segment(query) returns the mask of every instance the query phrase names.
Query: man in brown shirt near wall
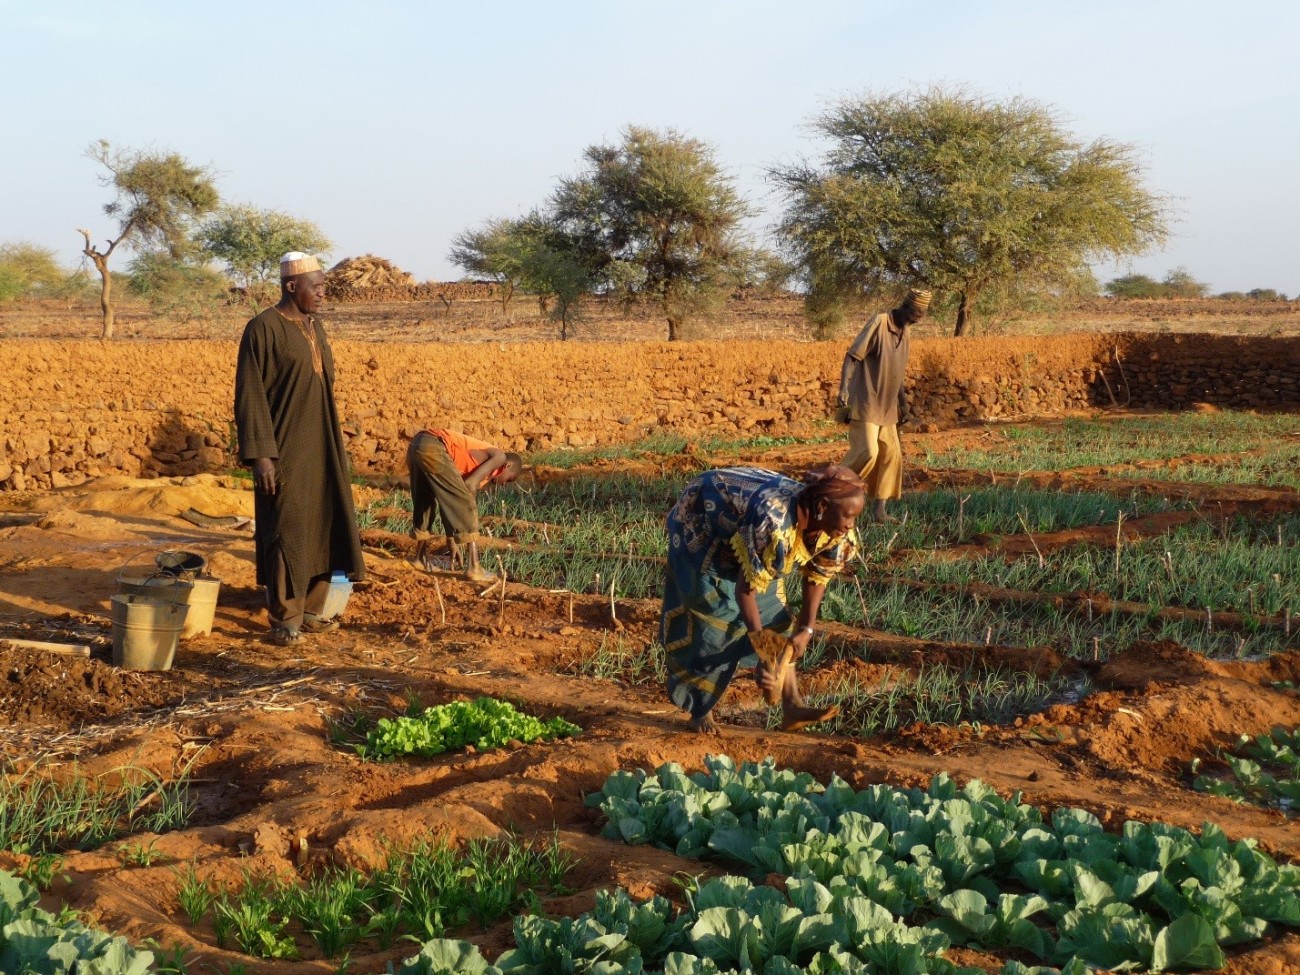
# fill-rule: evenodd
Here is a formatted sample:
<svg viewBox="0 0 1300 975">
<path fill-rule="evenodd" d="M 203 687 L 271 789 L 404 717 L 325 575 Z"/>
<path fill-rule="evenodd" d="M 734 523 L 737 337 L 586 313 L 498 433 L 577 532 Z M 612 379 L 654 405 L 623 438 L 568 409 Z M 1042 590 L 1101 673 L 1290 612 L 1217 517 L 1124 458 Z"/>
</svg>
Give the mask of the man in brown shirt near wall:
<svg viewBox="0 0 1300 975">
<path fill-rule="evenodd" d="M 886 501 L 901 497 L 902 476 L 901 451 L 896 427 L 907 413 L 904 384 L 910 341 L 908 326 L 924 318 L 931 299 L 931 291 L 911 289 L 903 303 L 891 311 L 875 314 L 854 340 L 845 356 L 838 399 L 837 419 L 848 424 L 849 450 L 842 463 L 859 474 L 867 486 L 867 496 L 873 502 L 872 517 L 878 522 L 894 520 L 886 514 Z"/>
</svg>

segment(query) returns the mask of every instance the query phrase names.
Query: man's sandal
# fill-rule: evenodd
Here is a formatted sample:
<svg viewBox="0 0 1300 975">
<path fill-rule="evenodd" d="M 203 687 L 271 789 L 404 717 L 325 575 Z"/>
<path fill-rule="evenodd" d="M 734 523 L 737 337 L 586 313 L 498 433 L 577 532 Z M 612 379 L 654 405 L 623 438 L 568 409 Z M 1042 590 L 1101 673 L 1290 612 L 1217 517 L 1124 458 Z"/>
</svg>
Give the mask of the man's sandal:
<svg viewBox="0 0 1300 975">
<path fill-rule="evenodd" d="M 339 629 L 340 623 L 336 618 L 325 619 L 309 614 L 305 614 L 301 627 L 304 632 L 315 634 L 333 632 Z"/>
<path fill-rule="evenodd" d="M 271 629 L 270 634 L 270 641 L 274 644 L 280 646 L 290 646 L 296 644 L 301 641 L 301 636 L 298 630 L 282 626 L 276 626 Z"/>
</svg>

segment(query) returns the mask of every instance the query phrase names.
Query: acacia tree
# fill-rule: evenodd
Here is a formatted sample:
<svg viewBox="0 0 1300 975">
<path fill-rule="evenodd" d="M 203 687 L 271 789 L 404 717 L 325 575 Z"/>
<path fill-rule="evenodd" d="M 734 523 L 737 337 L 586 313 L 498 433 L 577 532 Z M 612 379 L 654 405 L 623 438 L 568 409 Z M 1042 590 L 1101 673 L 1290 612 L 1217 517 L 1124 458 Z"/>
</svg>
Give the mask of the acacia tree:
<svg viewBox="0 0 1300 975">
<path fill-rule="evenodd" d="M 191 232 L 196 221 L 217 206 L 219 196 L 208 168 L 193 166 L 178 154 L 114 148 L 102 138 L 87 149 L 86 155 L 102 165 L 108 172 L 100 177 L 101 184 L 114 189 L 115 198 L 104 206 L 104 213 L 117 222 L 116 236 L 108 239 L 103 249 L 93 246 L 89 229 L 78 228 L 85 241 L 83 253 L 93 264 L 101 277 L 102 338 L 109 339 L 113 334 L 112 282 L 107 261 L 118 246 L 160 249 L 180 260 L 192 250 Z"/>
<path fill-rule="evenodd" d="M 958 89 L 934 87 L 927 90 L 843 100 L 812 121 L 813 128 L 831 143 L 821 160 L 771 170 L 788 204 L 778 231 L 799 265 L 811 290 L 810 305 L 834 303 L 835 297 L 885 291 L 916 283 L 952 295 L 956 309 L 955 335 L 967 333 L 976 302 L 987 292 L 1060 288 L 1083 277 L 1090 262 L 1141 253 L 1162 242 L 1167 234 L 1166 202 L 1145 188 L 1135 148 L 1103 138 L 1084 144 L 1069 135 L 1055 110 L 1022 97 L 999 103 Z"/>
<path fill-rule="evenodd" d="M 619 145 L 594 145 L 585 150 L 586 172 L 562 181 L 552 199 L 550 217 L 598 287 L 624 297 L 642 297 L 655 303 L 668 322 L 668 340 L 679 340 L 683 322 L 712 306 L 726 291 L 729 270 L 743 245 L 740 222 L 751 210 L 735 191 L 732 178 L 722 172 L 709 145 L 670 129 L 659 131 L 629 125 Z"/>
<path fill-rule="evenodd" d="M 463 231 L 455 237 L 448 259 L 471 275 L 493 281 L 498 285 L 503 315 L 508 314 L 509 304 L 523 282 L 530 251 L 534 245 L 539 228 L 533 218 L 518 220 L 495 218 L 486 221 L 478 227 Z"/>
<path fill-rule="evenodd" d="M 1209 285 L 1194 278 L 1192 274 L 1184 267 L 1180 266 L 1170 271 L 1162 281 L 1163 295 L 1176 298 L 1202 298 L 1209 292 Z"/>
<path fill-rule="evenodd" d="M 201 226 L 198 237 L 204 251 L 210 257 L 225 264 L 229 274 L 254 303 L 267 297 L 268 286 L 278 275 L 280 257 L 287 252 L 296 251 L 319 255 L 328 253 L 334 245 L 314 222 L 294 217 L 281 211 L 259 209 L 250 205 L 228 205 L 221 208 Z"/>
<path fill-rule="evenodd" d="M 592 291 L 594 281 L 576 240 L 567 236 L 558 224 L 539 213 L 534 213 L 522 223 L 522 233 L 527 236 L 520 281 L 527 290 L 537 294 L 544 310 L 548 307 L 551 320 L 560 324 L 560 340 L 567 340 L 572 325 L 582 318 L 583 299 Z"/>
</svg>

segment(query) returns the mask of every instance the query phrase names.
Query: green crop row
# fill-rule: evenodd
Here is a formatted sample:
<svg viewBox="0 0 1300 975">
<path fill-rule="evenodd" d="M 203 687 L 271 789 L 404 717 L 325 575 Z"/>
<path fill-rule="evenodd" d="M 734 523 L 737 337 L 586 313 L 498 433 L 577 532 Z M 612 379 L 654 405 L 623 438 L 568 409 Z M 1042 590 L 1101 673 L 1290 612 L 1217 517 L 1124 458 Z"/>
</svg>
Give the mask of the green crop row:
<svg viewBox="0 0 1300 975">
<path fill-rule="evenodd" d="M 1217 612 L 1232 611 L 1253 616 L 1281 616 L 1289 607 L 1300 609 L 1300 516 L 1290 515 L 1273 521 L 1259 522 L 1238 518 L 1219 526 L 1204 521 L 1182 525 L 1161 536 L 1122 542 L 1117 553 L 1115 547 L 1076 546 L 1051 552 L 1040 558 L 1032 554 L 1011 560 L 996 557 L 955 560 L 914 553 L 893 569 L 900 575 L 931 582 L 966 584 L 974 582 L 1024 591 L 1066 593 L 1085 591 L 1102 592 L 1114 598 L 1160 606 L 1179 606 Z"/>
<path fill-rule="evenodd" d="M 863 737 L 894 734 L 918 723 L 933 725 L 1006 725 L 1021 717 L 1040 712 L 1055 702 L 1077 699 L 1089 692 L 1088 683 L 1072 681 L 1058 674 L 1043 678 L 1029 672 L 974 664 L 963 668 L 924 664 L 914 672 L 901 672 L 882 682 L 865 684 L 857 677 L 844 677 L 806 697 L 811 706 L 839 705 L 839 714 L 819 727 L 830 733 Z M 767 727 L 778 727 L 782 716 L 779 708 L 769 708 Z"/>
<path fill-rule="evenodd" d="M 1159 480 L 1167 482 L 1219 485 L 1245 484 L 1300 489 L 1300 444 L 1292 443 L 1278 444 L 1259 453 L 1238 457 L 1227 463 L 1208 461 L 1182 463 L 1171 469 L 1161 470 L 1158 475 Z M 1149 472 L 1123 470 L 1107 474 L 1119 480 L 1149 477 Z"/>
<path fill-rule="evenodd" d="M 0 849 L 22 854 L 39 855 L 74 849 L 89 850 L 122 836 L 141 831 L 159 833 L 184 827 L 191 810 L 187 775 L 169 782 L 144 768 L 127 768 L 116 771 L 111 786 L 78 774 L 59 781 L 43 774 L 37 766 L 20 774 L 0 773 Z"/>
<path fill-rule="evenodd" d="M 489 533 L 531 545 L 595 554 L 661 556 L 665 553 L 664 521 L 689 477 L 650 478 L 618 474 L 580 476 L 530 487 L 517 483 L 479 495 L 479 505 Z M 861 525 L 866 546 L 899 549 L 940 547 L 981 537 L 1019 534 L 1026 529 L 1038 533 L 1111 523 L 1122 514 L 1125 519 L 1177 509 L 1185 503 L 1146 493 L 1066 492 L 1009 486 L 908 493 L 896 508 L 900 523 L 890 526 Z M 396 491 L 371 504 L 358 515 L 363 526 L 404 533 L 410 529 L 410 496 Z M 376 511 L 386 512 L 384 520 L 374 517 Z"/>
<path fill-rule="evenodd" d="M 667 676 L 663 646 L 657 642 L 635 645 L 622 634 L 603 632 L 598 646 L 566 667 L 564 672 L 581 677 L 617 681 L 629 686 L 663 685 Z"/>
<path fill-rule="evenodd" d="M 864 898 L 811 881 L 789 879 L 786 893 L 736 877 L 723 877 L 689 885 L 687 907 L 677 911 L 662 895 L 636 902 L 625 890 L 597 891 L 595 908 L 574 918 L 517 917 L 514 926 L 514 945 L 490 965 L 471 943 L 441 939 L 426 943 L 419 954 L 406 960 L 395 975 L 552 975 L 556 973 L 589 973 L 593 975 L 637 975 L 661 971 L 665 975 L 719 975 L 728 971 L 767 975 L 987 975 L 985 969 L 957 965 L 939 956 L 953 942 L 942 930 L 917 928 L 895 920 L 888 911 Z M 1087 975 L 1088 969 L 1080 960 L 1059 969 L 1008 961 L 998 975 Z M 1176 935 L 1161 943 L 1164 956 L 1180 961 L 1185 939 Z M 955 899 L 951 910 L 960 916 L 967 905 Z M 1036 905 L 1030 902 L 1021 907 L 1031 915 Z"/>
<path fill-rule="evenodd" d="M 508 702 L 482 695 L 473 701 L 454 701 L 424 709 L 413 699 L 403 715 L 375 719 L 365 714 L 350 714 L 331 723 L 331 739 L 337 744 L 350 746 L 363 758 L 380 761 L 401 757 L 430 757 L 471 746 L 480 752 L 500 748 L 512 743 L 527 744 L 580 734 L 582 729 L 560 717 L 543 720 L 519 711 Z"/>
<path fill-rule="evenodd" d="M 1300 806 L 1300 728 L 1276 727 L 1269 733 L 1252 737 L 1242 734 L 1233 753 L 1222 756 L 1232 777 L 1223 778 L 1207 775 L 1199 775 L 1193 783 L 1196 790 L 1240 801 L 1274 807 L 1290 813 Z"/>
<path fill-rule="evenodd" d="M 281 877 L 259 878 L 247 874 L 238 886 L 213 887 L 199 879 L 193 869 L 183 876 L 177 898 L 192 924 L 197 925 L 210 915 L 217 947 L 234 946 L 248 955 L 271 959 L 299 958 L 298 933 L 309 937 L 325 958 L 337 958 L 358 942 L 371 941 L 386 950 L 398 937 L 421 941 L 476 923 L 484 929 L 498 918 L 525 907 L 537 909 L 537 891 L 563 892 L 563 881 L 573 862 L 555 839 L 538 845 L 511 840 L 474 839 L 460 852 L 441 843 L 423 842 L 392 854 L 383 868 L 369 873 L 351 867 L 331 867 L 302 883 Z"/>
<path fill-rule="evenodd" d="M 994 425 L 987 428 L 990 446 L 977 448 L 961 447 L 943 451 L 926 451 L 926 466 L 1016 472 L 1061 470 L 1078 467 L 1109 466 L 1203 454 L 1222 454 L 1269 446 L 1300 428 L 1291 414 L 1259 415 L 1245 412 L 1227 411 L 1216 413 L 1165 413 L 1127 418 L 1093 420 L 1070 418 L 1061 421 L 1030 425 Z M 1161 471 L 1158 476 L 1164 480 L 1167 472 Z"/>
<path fill-rule="evenodd" d="M 1199 835 L 1177 827 L 1129 821 L 1119 835 L 1106 832 L 1095 817 L 1081 809 L 1057 809 L 1049 819 L 1015 795 L 1006 800 L 977 781 L 960 788 L 943 775 L 926 790 L 874 785 L 858 791 L 834 776 L 824 787 L 809 774 L 777 769 L 771 761 L 738 766 L 726 757 L 709 757 L 703 771 L 691 775 L 671 762 L 654 772 L 615 772 L 588 801 L 608 818 L 603 835 L 632 844 L 650 843 L 689 858 L 715 857 L 744 867 L 755 877 L 782 874 L 793 905 L 805 914 L 827 912 L 835 901 L 862 901 L 861 913 L 876 912 L 913 932 L 888 935 L 900 946 L 930 937 L 920 954 L 933 955 L 954 942 L 991 950 L 1021 949 L 1050 963 L 1155 971 L 1222 967 L 1222 946 L 1259 940 L 1277 925 L 1300 926 L 1300 867 L 1279 864 L 1247 840 L 1230 841 L 1221 829 L 1206 823 Z M 727 955 L 727 968 L 748 969 L 742 956 Z M 729 931 L 745 927 L 744 918 L 732 918 Z"/>
<path fill-rule="evenodd" d="M 1104 659 L 1138 641 L 1170 640 L 1199 653 L 1220 658 L 1264 656 L 1286 648 L 1280 631 L 1238 632 L 1191 621 L 1166 620 L 1114 611 L 1093 614 L 1077 613 L 1050 603 L 994 603 L 961 592 L 919 591 L 913 586 L 898 582 L 874 582 L 869 575 L 861 575 L 861 593 L 850 581 L 840 580 L 828 588 L 821 610 L 822 618 L 856 626 L 863 626 L 927 641 L 1002 646 L 1047 647 L 1076 659 Z M 792 593 L 792 605 L 799 603 L 796 594 Z"/>
<path fill-rule="evenodd" d="M 135 949 L 125 940 L 88 927 L 67 910 L 55 915 L 39 907 L 40 894 L 34 887 L 6 870 L 0 870 L 0 971 L 14 975 L 143 975 L 153 970 L 154 954 L 148 951 Z"/>
</svg>

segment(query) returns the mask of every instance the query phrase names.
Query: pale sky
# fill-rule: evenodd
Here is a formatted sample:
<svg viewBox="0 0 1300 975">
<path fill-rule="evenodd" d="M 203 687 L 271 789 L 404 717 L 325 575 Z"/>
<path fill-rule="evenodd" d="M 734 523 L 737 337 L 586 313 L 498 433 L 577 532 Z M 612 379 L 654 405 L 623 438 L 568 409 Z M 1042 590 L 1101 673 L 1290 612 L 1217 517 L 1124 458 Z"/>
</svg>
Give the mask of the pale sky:
<svg viewBox="0 0 1300 975">
<path fill-rule="evenodd" d="M 109 199 L 83 149 L 99 137 L 124 147 L 166 149 L 217 169 L 222 197 L 313 219 L 335 242 L 332 259 L 369 252 L 387 257 L 422 280 L 461 277 L 446 258 L 453 235 L 490 217 L 519 215 L 544 202 L 559 177 L 578 172 L 584 146 L 615 140 L 625 125 L 671 126 L 711 144 L 767 227 L 780 210 L 765 170 L 820 150 L 807 128 L 809 118 L 839 97 L 955 83 L 994 98 L 1024 95 L 1057 108 L 1080 140 L 1104 136 L 1140 146 L 1150 188 L 1174 198 L 1180 216 L 1166 250 L 1099 273 L 1103 281 L 1130 270 L 1158 277 L 1180 265 L 1218 291 L 1267 287 L 1300 294 L 1300 255 L 1293 236 L 1300 225 L 1300 5 L 1288 0 L 1127 0 L 1022 0 L 851 2 L 847 0 L 516 0 L 512 2 L 333 2 L 0 0 L 0 79 L 8 93 L 0 169 L 0 243 L 24 240 L 55 248 L 68 266 L 79 261 L 79 225 L 107 238 L 113 227 L 100 208 Z"/>
</svg>

